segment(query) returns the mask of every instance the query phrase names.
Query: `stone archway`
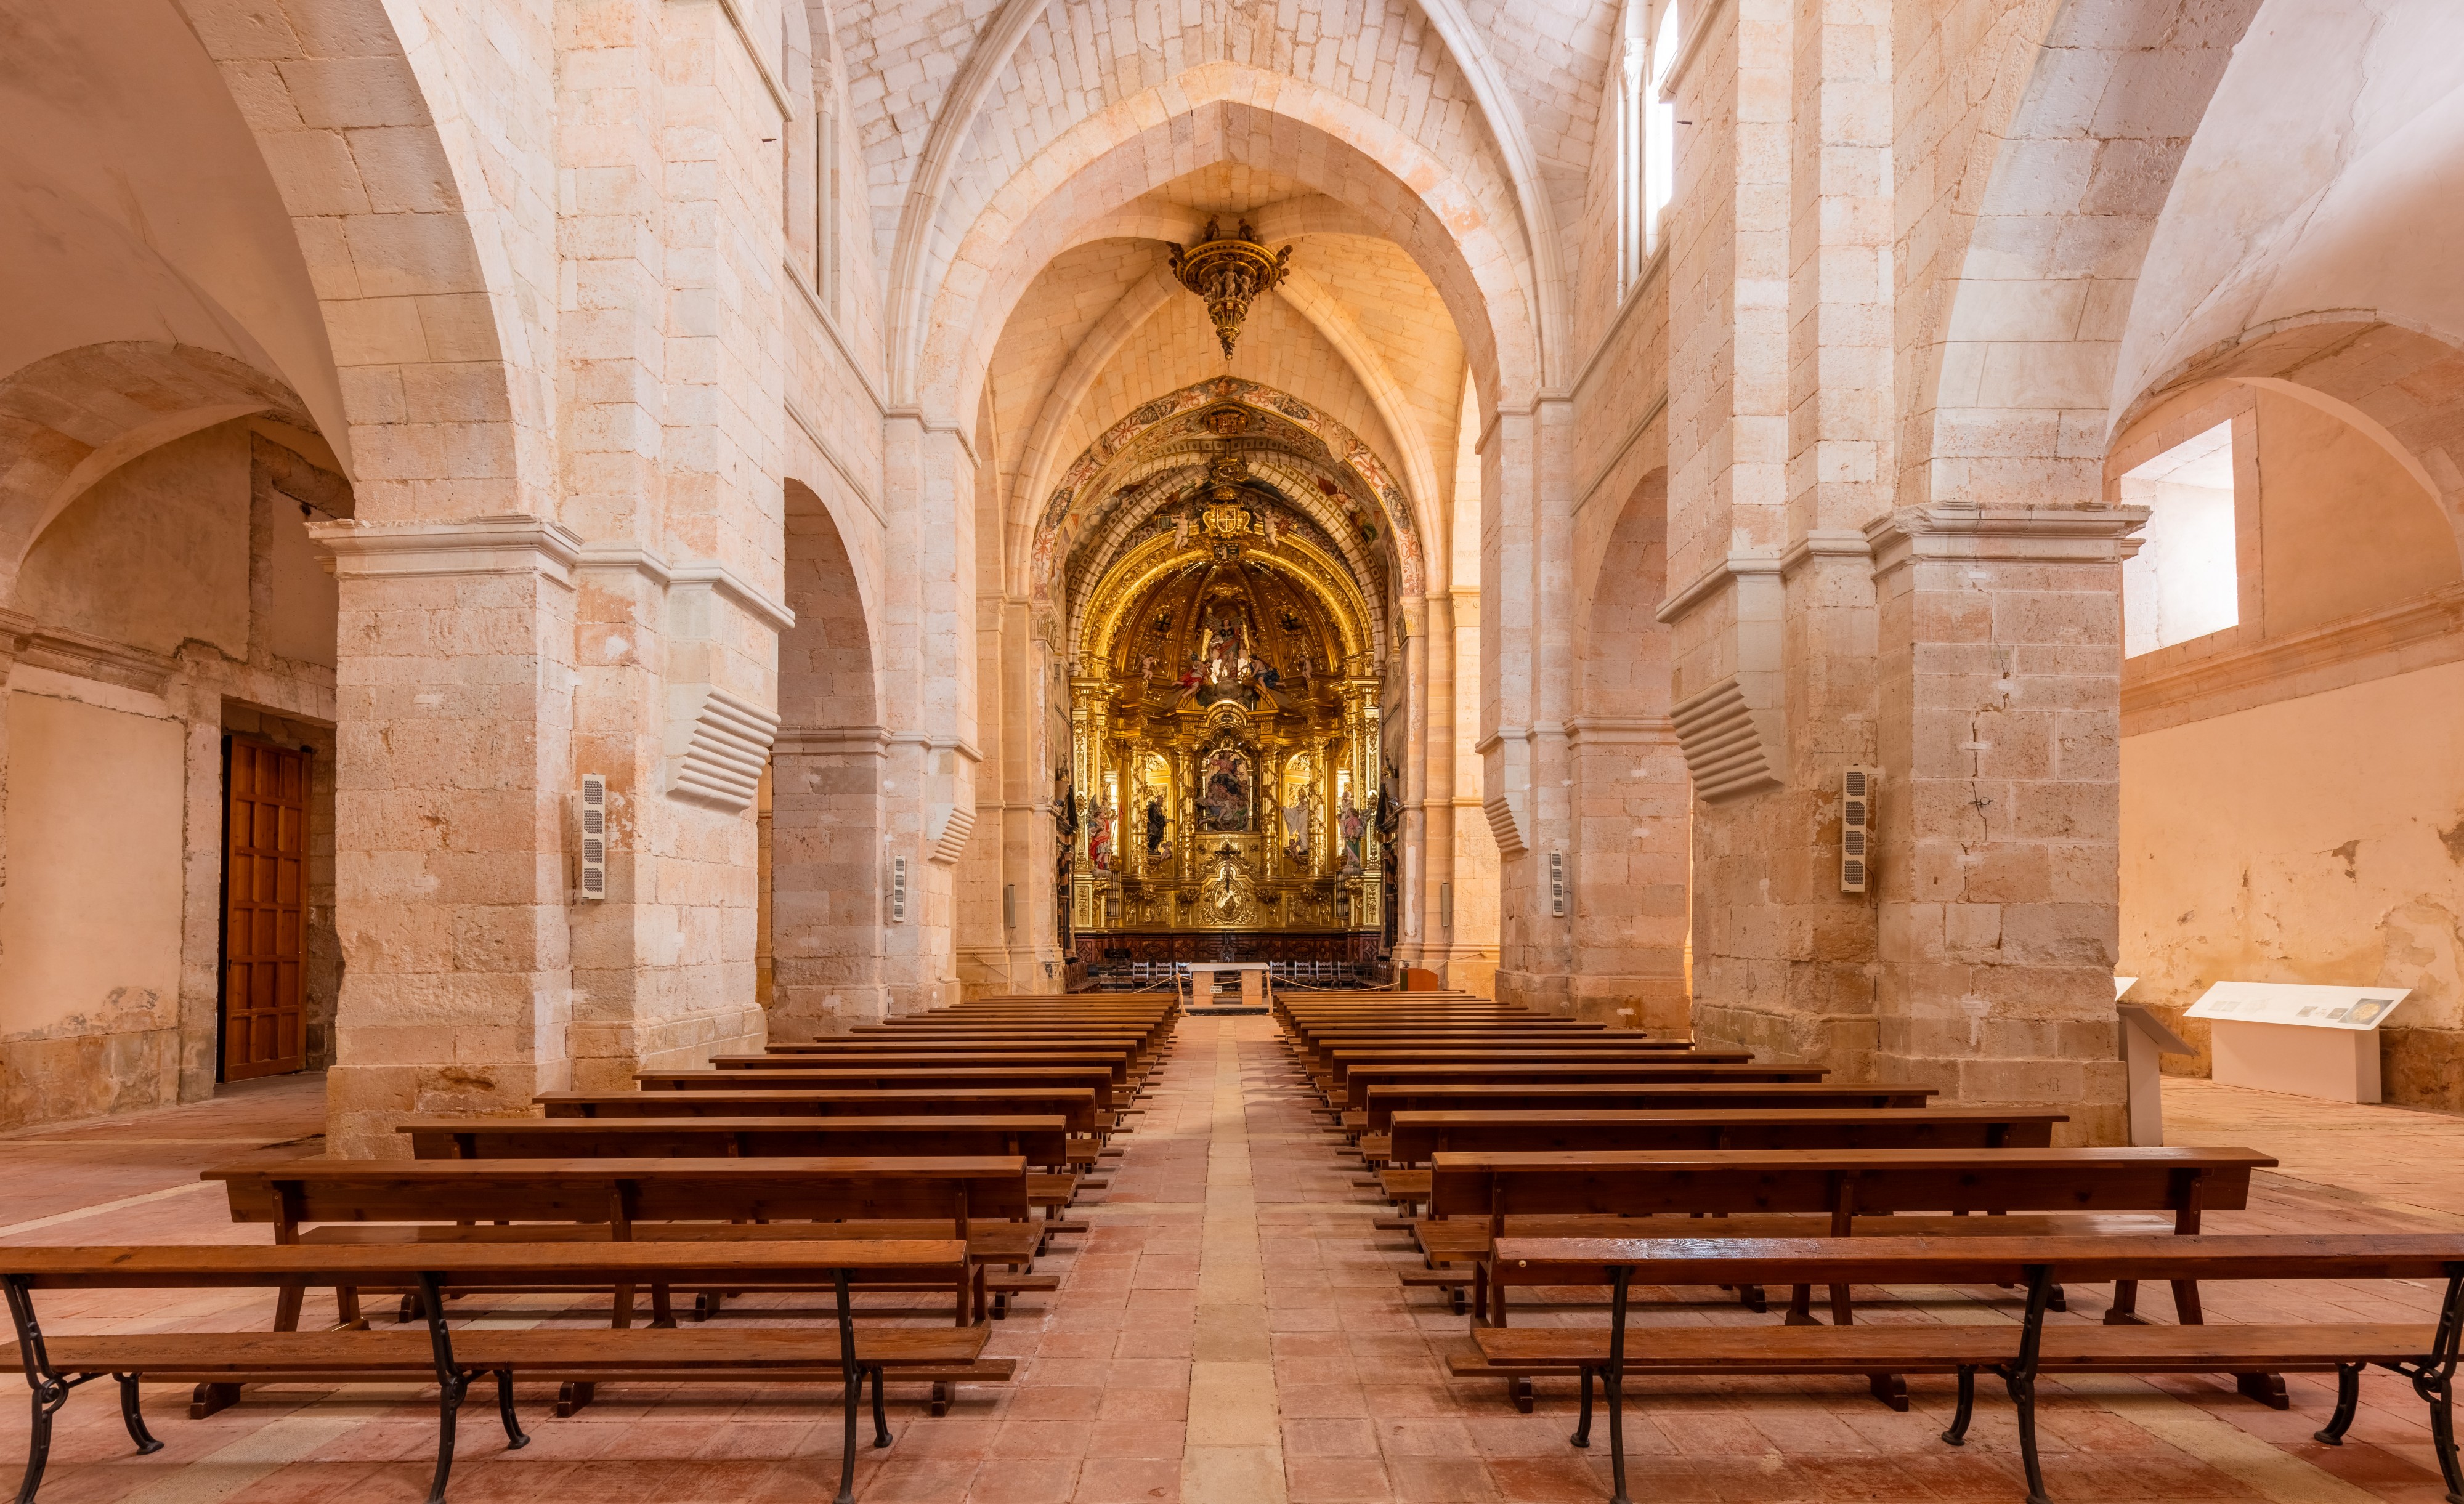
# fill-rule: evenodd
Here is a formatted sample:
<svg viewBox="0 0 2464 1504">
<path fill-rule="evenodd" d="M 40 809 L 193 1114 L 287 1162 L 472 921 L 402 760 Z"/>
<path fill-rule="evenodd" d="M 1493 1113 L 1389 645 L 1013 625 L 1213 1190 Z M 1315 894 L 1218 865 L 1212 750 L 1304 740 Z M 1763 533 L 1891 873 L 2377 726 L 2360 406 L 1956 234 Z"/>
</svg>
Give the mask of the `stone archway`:
<svg viewBox="0 0 2464 1504">
<path fill-rule="evenodd" d="M 774 976 L 770 1029 L 772 1038 L 807 1038 L 880 1018 L 885 1010 L 882 896 L 884 881 L 882 778 L 890 738 L 880 720 L 874 637 L 849 555 L 835 520 L 812 489 L 793 479 L 786 484 L 786 599 L 797 620 L 780 640 L 780 708 L 782 723 L 772 752 L 773 806 L 772 935 Z M 922 874 L 910 878 L 920 893 Z"/>
</svg>

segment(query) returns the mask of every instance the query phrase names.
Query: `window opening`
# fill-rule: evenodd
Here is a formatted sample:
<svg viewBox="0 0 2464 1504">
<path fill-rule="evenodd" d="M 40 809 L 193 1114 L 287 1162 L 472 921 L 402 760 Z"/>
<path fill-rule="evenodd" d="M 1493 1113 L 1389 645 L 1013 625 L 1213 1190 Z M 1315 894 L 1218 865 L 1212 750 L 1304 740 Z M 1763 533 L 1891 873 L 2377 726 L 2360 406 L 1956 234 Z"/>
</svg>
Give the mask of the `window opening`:
<svg viewBox="0 0 2464 1504">
<path fill-rule="evenodd" d="M 2140 552 L 2123 565 L 2123 657 L 2135 657 L 2239 624 L 2233 426 L 2230 422 L 2214 426 L 2127 471 L 2121 480 L 2122 502 L 2150 508 Z"/>
</svg>

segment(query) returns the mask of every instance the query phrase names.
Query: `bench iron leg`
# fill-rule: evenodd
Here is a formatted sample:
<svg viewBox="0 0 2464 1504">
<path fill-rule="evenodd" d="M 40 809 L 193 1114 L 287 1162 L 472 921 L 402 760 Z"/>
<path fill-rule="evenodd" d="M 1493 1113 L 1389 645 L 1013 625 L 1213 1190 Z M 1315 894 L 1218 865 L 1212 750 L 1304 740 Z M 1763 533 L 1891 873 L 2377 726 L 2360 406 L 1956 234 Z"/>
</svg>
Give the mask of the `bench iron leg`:
<svg viewBox="0 0 2464 1504">
<path fill-rule="evenodd" d="M 2028 1492 L 2026 1504 L 2051 1504 L 2044 1487 L 2035 1407 L 2035 1384 L 2045 1314 L 2050 1295 L 2050 1273 L 2047 1265 L 2029 1266 L 2030 1293 L 2020 1352 L 2015 1362 L 2004 1371 L 2007 1386 L 2015 1408 Z"/>
<path fill-rule="evenodd" d="M 23 1370 L 31 1391 L 31 1420 L 27 1466 L 18 1496 L 18 1504 L 31 1504 L 39 1489 L 47 1466 L 54 1416 L 64 1405 L 73 1384 L 52 1367 L 26 1280 L 11 1275 L 4 1279 L 6 1299 L 15 1331 Z"/>
<path fill-rule="evenodd" d="M 500 1369 L 495 1371 L 497 1397 L 500 1419 L 507 1435 L 509 1450 L 519 1450 L 528 1445 L 531 1439 L 520 1428 L 515 1408 L 513 1392 L 514 1375 L 512 1369 Z"/>
<path fill-rule="evenodd" d="M 140 1455 L 148 1455 L 163 1449 L 164 1444 L 152 1435 L 146 1426 L 142 1412 L 139 1376 L 132 1373 L 113 1375 L 119 1386 L 123 1423 Z"/>
<path fill-rule="evenodd" d="M 429 1273 L 421 1274 L 419 1295 L 429 1327 L 439 1386 L 439 1430 L 437 1457 L 428 1504 L 444 1504 L 455 1451 L 457 1412 L 467 1392 L 471 1377 L 453 1362 L 439 1276 Z"/>
<path fill-rule="evenodd" d="M 873 1445 L 877 1450 L 891 1446 L 892 1438 L 886 1422 L 884 1387 L 886 1379 L 885 1366 L 875 1364 L 871 1369 L 872 1416 L 875 1431 Z"/>
<path fill-rule="evenodd" d="M 1581 1372 L 1580 1410 L 1577 1428 L 1570 1439 L 1570 1445 L 1579 1449 L 1588 1449 L 1590 1442 L 1590 1428 L 1592 1424 L 1595 1369 L 1590 1365 L 1583 1365 Z"/>
<path fill-rule="evenodd" d="M 1951 1426 L 1942 1435 L 1942 1440 L 1951 1446 L 1964 1446 L 1965 1436 L 1972 1419 L 1975 1395 L 1975 1369 L 1971 1366 L 1961 1366 L 1957 1372 L 1958 1391 L 1957 1406 Z"/>
<path fill-rule="evenodd" d="M 2338 1396 L 2336 1407 L 2326 1427 L 2314 1433 L 2314 1439 L 2326 1445 L 2340 1446 L 2347 1429 L 2355 1417 L 2359 1399 L 2361 1364 L 2343 1364 L 2338 1366 Z"/>
<path fill-rule="evenodd" d="M 833 1504 L 854 1504 L 853 1479 L 859 1408 L 862 1396 L 863 1369 L 857 1361 L 847 1275 L 844 1268 L 834 1271 L 836 1308 L 841 1341 L 844 1418 L 842 1475 Z"/>
<path fill-rule="evenodd" d="M 1620 1265 L 1614 1274 L 1613 1322 L 1610 1337 L 1610 1355 L 1603 1378 L 1609 1413 L 1612 1463 L 1613 1493 L 1609 1504 L 1632 1504 L 1627 1485 L 1622 1428 L 1622 1389 L 1624 1344 L 1632 1267 Z"/>
</svg>

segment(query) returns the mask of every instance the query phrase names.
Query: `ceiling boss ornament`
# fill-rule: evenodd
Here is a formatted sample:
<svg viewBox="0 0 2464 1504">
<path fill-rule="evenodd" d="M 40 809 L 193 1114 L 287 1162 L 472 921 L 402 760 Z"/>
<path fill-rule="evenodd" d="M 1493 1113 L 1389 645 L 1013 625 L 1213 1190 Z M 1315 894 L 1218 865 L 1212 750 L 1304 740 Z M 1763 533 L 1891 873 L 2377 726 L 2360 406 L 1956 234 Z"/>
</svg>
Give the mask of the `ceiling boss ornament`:
<svg viewBox="0 0 2464 1504">
<path fill-rule="evenodd" d="M 1204 300 L 1228 362 L 1232 356 L 1252 299 L 1279 285 L 1287 273 L 1292 246 L 1271 252 L 1257 238 L 1255 229 L 1243 219 L 1233 236 L 1221 235 L 1218 220 L 1211 218 L 1198 243 L 1171 251 L 1170 269 L 1182 285 Z"/>
</svg>

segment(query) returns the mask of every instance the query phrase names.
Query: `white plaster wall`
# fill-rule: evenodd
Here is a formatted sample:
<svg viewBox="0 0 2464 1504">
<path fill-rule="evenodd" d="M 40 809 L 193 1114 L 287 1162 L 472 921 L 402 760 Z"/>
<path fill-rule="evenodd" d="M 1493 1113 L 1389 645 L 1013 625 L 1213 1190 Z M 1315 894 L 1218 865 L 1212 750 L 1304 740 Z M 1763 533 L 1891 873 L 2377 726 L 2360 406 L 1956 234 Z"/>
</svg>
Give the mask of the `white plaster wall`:
<svg viewBox="0 0 2464 1504">
<path fill-rule="evenodd" d="M 191 639 L 209 643 L 235 660 L 249 653 L 250 485 L 249 434 L 245 425 L 232 422 L 146 452 L 109 475 L 74 502 L 39 536 L 21 568 L 18 605 L 50 624 L 168 655 Z M 324 662 L 332 663 L 332 628 L 327 626 Z"/>
<path fill-rule="evenodd" d="M 2464 338 L 2464 279 L 2453 275 L 2453 248 L 2464 235 L 2464 79 L 2453 61 L 2464 49 L 2464 9 L 2447 0 L 2265 0 L 2236 50 L 2179 171 L 2144 264 L 2112 391 L 2117 413 L 2162 373 L 2249 328 L 2324 310 L 2373 309 L 2378 317 L 2457 339 Z"/>
<path fill-rule="evenodd" d="M 2185 1007 L 2217 979 L 2414 987 L 2399 1021 L 2407 1027 L 2454 1030 L 2464 1020 L 2464 665 L 2450 664 L 2125 738 L 2121 745 L 2123 838 L 2121 973 L 2142 976 L 2132 1000 L 2165 1007 Z"/>
<path fill-rule="evenodd" d="M 134 692 L 89 688 L 132 703 L 132 708 L 112 708 L 22 687 L 9 691 L 8 819 L 11 863 L 22 876 L 0 909 L 0 1037 L 11 1042 L 172 1028 L 179 1017 L 182 916 L 182 842 L 186 772 L 183 725 L 165 711 L 137 714 Z M 21 666 L 17 681 L 59 677 Z"/>
</svg>

